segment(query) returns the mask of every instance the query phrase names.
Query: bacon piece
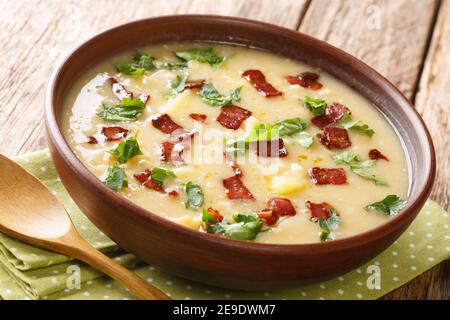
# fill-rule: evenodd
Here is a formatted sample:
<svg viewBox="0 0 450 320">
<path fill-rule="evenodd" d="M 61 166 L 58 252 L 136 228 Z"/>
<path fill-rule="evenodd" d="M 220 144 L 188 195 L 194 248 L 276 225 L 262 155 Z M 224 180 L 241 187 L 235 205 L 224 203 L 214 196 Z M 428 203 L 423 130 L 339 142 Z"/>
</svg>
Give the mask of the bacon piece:
<svg viewBox="0 0 450 320">
<path fill-rule="evenodd" d="M 117 82 L 118 81 L 113 78 L 110 78 L 110 80 L 112 91 L 116 97 L 120 100 L 123 100 L 124 98 L 128 98 L 132 99 L 133 97 L 133 93 L 127 90 L 124 86 Z"/>
<path fill-rule="evenodd" d="M 390 160 L 378 150 L 376 149 L 371 149 L 369 152 L 369 158 L 373 160 L 377 160 L 382 159 L 388 161 Z"/>
<path fill-rule="evenodd" d="M 145 104 L 149 101 L 150 97 L 150 95 L 146 94 L 142 93 L 144 94 L 140 94 L 138 98 L 140 100 Z"/>
<path fill-rule="evenodd" d="M 325 220 L 329 218 L 331 213 L 331 209 L 334 209 L 331 205 L 325 202 L 319 203 L 313 203 L 307 200 L 306 204 L 307 208 L 311 211 L 311 219 L 316 218 L 321 220 Z M 338 216 L 339 214 L 335 211 Z"/>
<path fill-rule="evenodd" d="M 322 144 L 329 149 L 344 149 L 350 146 L 352 146 L 346 129 L 339 128 L 335 127 L 327 127 L 323 129 L 323 134 L 319 133 L 317 136 Z"/>
<path fill-rule="evenodd" d="M 245 79 L 251 83 L 254 88 L 264 96 L 267 98 L 269 98 L 282 95 L 282 92 L 279 91 L 266 81 L 266 79 L 263 73 L 259 70 L 246 70 L 242 75 Z"/>
<path fill-rule="evenodd" d="M 184 89 L 199 89 L 204 85 L 205 81 L 206 80 L 197 80 L 195 81 L 186 81 Z"/>
<path fill-rule="evenodd" d="M 107 141 L 118 141 L 127 136 L 129 132 L 130 131 L 126 129 L 121 127 L 115 126 L 111 126 L 113 127 L 102 127 L 101 132 L 105 137 Z"/>
<path fill-rule="evenodd" d="M 135 178 L 140 182 L 141 182 L 141 185 L 147 188 L 162 192 L 164 192 L 164 190 L 161 186 L 151 179 L 151 171 L 147 169 L 145 171 L 134 175 Z"/>
<path fill-rule="evenodd" d="M 239 176 L 232 176 L 232 177 L 224 179 L 223 181 L 223 185 L 226 190 L 227 195 L 229 199 L 240 199 L 255 200 L 254 196 L 252 194 L 244 185 Z"/>
<path fill-rule="evenodd" d="M 175 190 L 171 190 L 167 192 L 168 191 L 166 191 L 169 196 L 172 197 L 178 197 L 179 195 L 179 193 Z"/>
<path fill-rule="evenodd" d="M 344 184 L 347 182 L 345 170 L 341 168 L 324 168 L 314 167 L 309 170 L 309 173 L 314 184 L 324 185 L 325 184 L 332 184 L 337 185 Z"/>
<path fill-rule="evenodd" d="M 266 209 L 264 210 L 271 210 L 275 215 L 282 216 L 294 216 L 296 213 L 296 211 L 290 200 L 285 198 L 269 198 L 266 203 Z"/>
<path fill-rule="evenodd" d="M 184 163 L 184 162 L 181 156 L 184 150 L 184 146 L 181 144 L 175 144 L 169 141 L 164 141 L 161 145 L 161 160 L 164 162 L 171 162 L 175 164 L 180 163 Z"/>
<path fill-rule="evenodd" d="M 320 82 L 316 81 L 318 80 L 320 76 L 318 74 L 310 72 L 305 72 L 295 76 L 287 76 L 286 79 L 290 84 L 294 85 L 296 84 L 301 86 L 305 88 L 308 88 L 314 90 L 318 90 L 322 88 L 323 86 Z"/>
<path fill-rule="evenodd" d="M 88 139 L 87 143 L 92 144 L 98 144 L 98 140 L 93 136 L 89 136 Z"/>
<path fill-rule="evenodd" d="M 174 122 L 168 114 L 163 114 L 158 117 L 159 118 L 153 119 L 152 118 L 152 123 L 154 127 L 158 129 L 164 133 L 169 134 L 173 133 L 176 130 L 183 129 L 181 126 Z"/>
<path fill-rule="evenodd" d="M 251 112 L 243 108 L 237 106 L 231 105 L 227 105 L 229 106 L 222 107 L 222 111 L 216 120 L 225 128 L 237 130 L 241 126 L 242 122 L 249 118 L 252 114 Z"/>
<path fill-rule="evenodd" d="M 269 226 L 275 225 L 279 218 L 279 216 L 275 214 L 274 213 L 272 210 L 268 209 L 265 209 L 258 213 L 258 217 L 262 219 L 265 224 Z"/>
<path fill-rule="evenodd" d="M 256 148 L 256 153 L 258 156 L 271 157 L 278 157 L 282 158 L 287 156 L 288 152 L 284 144 L 284 143 L 283 139 L 279 138 L 278 140 L 262 141 L 256 141 L 249 143 L 252 148 Z"/>
<path fill-rule="evenodd" d="M 218 222 L 222 222 L 224 218 L 220 213 L 219 211 L 211 207 L 210 206 L 207 210 L 210 215 Z"/>
<path fill-rule="evenodd" d="M 205 121 L 207 117 L 207 115 L 203 114 L 191 113 L 189 116 L 193 119 L 199 122 L 205 122 Z"/>
<path fill-rule="evenodd" d="M 333 103 L 327 107 L 325 111 L 325 114 L 321 116 L 317 116 L 311 119 L 311 122 L 315 125 L 321 129 L 335 123 L 341 119 L 346 113 L 351 113 L 350 109 L 343 105 L 338 103 Z"/>
<path fill-rule="evenodd" d="M 233 171 L 234 175 L 237 176 L 241 177 L 243 175 L 242 172 L 241 168 L 239 166 L 236 161 L 230 153 L 226 152 L 223 152 L 225 161 L 230 165 L 230 166 Z"/>
</svg>

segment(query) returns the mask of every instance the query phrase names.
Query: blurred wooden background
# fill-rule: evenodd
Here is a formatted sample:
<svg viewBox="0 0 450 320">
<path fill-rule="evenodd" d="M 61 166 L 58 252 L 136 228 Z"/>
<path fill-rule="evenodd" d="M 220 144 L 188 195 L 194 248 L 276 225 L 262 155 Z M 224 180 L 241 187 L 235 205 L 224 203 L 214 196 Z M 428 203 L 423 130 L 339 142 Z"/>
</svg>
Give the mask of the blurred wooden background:
<svg viewBox="0 0 450 320">
<path fill-rule="evenodd" d="M 51 0 L 0 0 L 0 153 L 11 156 L 45 148 L 43 117 L 43 103 L 45 90 L 49 77 L 57 62 L 70 49 L 101 30 L 130 21 L 151 16 L 188 13 L 207 13 L 238 16 L 265 21 L 295 29 L 326 41 L 356 56 L 375 68 L 400 88 L 415 105 L 427 124 L 434 140 L 438 162 L 438 172 L 432 198 L 449 210 L 450 148 L 449 138 L 450 134 L 450 0 L 230 0 L 224 1 L 208 0 Z M 393 299 L 450 299 L 450 262 L 443 263 L 389 294 L 384 298 Z"/>
</svg>

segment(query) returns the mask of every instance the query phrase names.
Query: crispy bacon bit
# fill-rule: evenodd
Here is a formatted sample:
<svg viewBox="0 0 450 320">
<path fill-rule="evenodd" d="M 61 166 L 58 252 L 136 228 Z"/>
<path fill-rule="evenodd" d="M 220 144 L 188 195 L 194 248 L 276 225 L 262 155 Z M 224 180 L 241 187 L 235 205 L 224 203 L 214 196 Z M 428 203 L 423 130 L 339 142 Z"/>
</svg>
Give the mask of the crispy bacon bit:
<svg viewBox="0 0 450 320">
<path fill-rule="evenodd" d="M 92 144 L 98 144 L 98 140 L 93 136 L 89 136 L 88 139 L 87 143 Z"/>
<path fill-rule="evenodd" d="M 313 203 L 307 200 L 306 204 L 307 208 L 311 211 L 311 219 L 316 218 L 321 220 L 325 220 L 329 218 L 331 213 L 331 209 L 334 209 L 331 205 L 325 202 L 319 203 Z M 335 211 L 338 216 L 339 214 Z"/>
<path fill-rule="evenodd" d="M 144 94 L 140 94 L 138 98 L 140 100 L 145 104 L 149 101 L 150 97 L 150 95 L 146 94 L 142 93 Z"/>
<path fill-rule="evenodd" d="M 343 105 L 338 103 L 333 103 L 327 107 L 325 111 L 325 114 L 321 116 L 317 116 L 312 119 L 311 120 L 312 123 L 321 129 L 335 123 L 341 119 L 345 114 L 346 113 L 351 113 L 350 109 Z"/>
<path fill-rule="evenodd" d="M 210 215 L 218 222 L 222 222 L 224 218 L 220 213 L 219 211 L 211 207 L 210 206 L 207 210 Z"/>
<path fill-rule="evenodd" d="M 205 81 L 206 80 L 198 80 L 194 81 L 187 81 L 185 84 L 185 89 L 199 89 L 204 85 Z"/>
<path fill-rule="evenodd" d="M 346 129 L 339 128 L 335 127 L 327 127 L 323 129 L 323 134 L 319 133 L 317 136 L 322 144 L 329 149 L 334 149 L 332 148 L 340 149 L 344 149 L 352 145 L 351 143 Z"/>
<path fill-rule="evenodd" d="M 279 216 L 275 214 L 274 213 L 272 210 L 268 209 L 265 209 L 258 213 L 258 217 L 261 218 L 266 225 L 271 226 L 275 225 L 279 218 Z"/>
<path fill-rule="evenodd" d="M 161 144 L 161 160 L 164 162 L 170 162 L 175 164 L 180 163 L 184 163 L 184 162 L 181 156 L 184 150 L 184 146 L 181 144 L 175 144 L 171 142 L 167 141 L 166 141 Z"/>
<path fill-rule="evenodd" d="M 179 195 L 179 193 L 175 190 L 171 190 L 166 193 L 171 197 L 178 197 Z"/>
<path fill-rule="evenodd" d="M 226 190 L 227 195 L 229 199 L 240 199 L 255 200 L 254 196 L 252 194 L 244 185 L 239 176 L 232 176 L 232 177 L 224 179 L 223 181 L 223 185 Z"/>
<path fill-rule="evenodd" d="M 254 88 L 267 98 L 269 98 L 282 95 L 282 92 L 279 91 L 266 81 L 266 79 L 263 73 L 259 70 L 246 70 L 242 75 L 245 79 L 251 83 Z"/>
<path fill-rule="evenodd" d="M 227 164 L 230 165 L 231 169 L 232 169 L 235 176 L 237 176 L 241 177 L 242 175 L 242 171 L 241 169 L 232 155 L 233 154 L 227 153 L 229 152 L 224 152 L 224 158 Z"/>
<path fill-rule="evenodd" d="M 320 184 L 318 185 L 328 184 L 332 184 L 337 185 L 344 184 L 347 182 L 345 170 L 341 168 L 324 168 L 314 167 L 309 170 L 309 173 L 314 184 Z"/>
<path fill-rule="evenodd" d="M 255 141 L 250 143 L 251 148 L 255 148 L 256 145 L 256 153 L 258 156 L 271 157 L 278 157 L 282 158 L 287 156 L 288 152 L 284 144 L 283 138 L 282 140 L 281 138 L 277 140 L 265 141 Z"/>
<path fill-rule="evenodd" d="M 241 126 L 242 122 L 249 118 L 252 114 L 251 112 L 243 108 L 232 105 L 222 107 L 222 111 L 218 117 L 217 120 L 223 127 L 236 130 Z"/>
<path fill-rule="evenodd" d="M 115 126 L 111 126 L 113 127 L 102 127 L 101 132 L 105 137 L 107 141 L 118 141 L 127 136 L 129 132 L 130 131 L 126 129 L 121 127 Z"/>
<path fill-rule="evenodd" d="M 275 215 L 282 216 L 294 216 L 296 213 L 296 211 L 290 200 L 285 198 L 269 198 L 266 203 L 266 210 L 271 210 Z"/>
<path fill-rule="evenodd" d="M 147 169 L 145 171 L 134 175 L 135 178 L 140 182 L 141 182 L 141 185 L 147 188 L 162 192 L 164 191 L 163 188 L 154 181 L 151 178 L 151 171 Z"/>
<path fill-rule="evenodd" d="M 153 126 L 163 132 L 163 133 L 170 134 L 179 129 L 183 129 L 181 126 L 174 122 L 168 114 L 162 114 L 157 118 L 152 120 L 152 122 Z"/>
<path fill-rule="evenodd" d="M 323 86 L 320 82 L 316 81 L 318 80 L 320 76 L 318 74 L 310 72 L 305 72 L 295 76 L 287 76 L 286 79 L 290 84 L 295 85 L 299 85 L 305 88 L 308 88 L 314 90 L 318 90 L 322 88 Z"/>
<path fill-rule="evenodd" d="M 199 122 L 205 122 L 205 121 L 207 117 L 207 115 L 203 114 L 191 113 L 189 116 L 193 119 Z"/>
<path fill-rule="evenodd" d="M 377 160 L 382 159 L 388 161 L 390 160 L 378 150 L 377 149 L 373 149 L 369 151 L 369 158 L 373 160 Z"/>
<path fill-rule="evenodd" d="M 125 98 L 133 98 L 133 96 L 132 92 L 128 91 L 124 86 L 117 82 L 118 81 L 113 78 L 110 78 L 110 80 L 112 91 L 116 97 L 120 100 L 124 99 Z"/>
</svg>

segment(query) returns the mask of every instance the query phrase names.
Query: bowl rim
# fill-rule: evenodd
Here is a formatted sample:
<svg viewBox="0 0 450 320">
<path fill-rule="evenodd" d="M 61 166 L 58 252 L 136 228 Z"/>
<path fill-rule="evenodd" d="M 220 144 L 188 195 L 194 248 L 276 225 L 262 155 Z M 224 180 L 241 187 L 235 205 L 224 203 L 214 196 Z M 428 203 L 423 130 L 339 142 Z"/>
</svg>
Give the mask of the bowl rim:
<svg viewBox="0 0 450 320">
<path fill-rule="evenodd" d="M 133 21 L 110 28 L 96 34 L 75 47 L 60 60 L 52 74 L 46 91 L 44 117 L 48 140 L 53 139 L 53 145 L 59 155 L 69 167 L 77 173 L 79 177 L 95 188 L 101 196 L 109 199 L 113 205 L 125 208 L 129 219 L 140 217 L 182 236 L 196 239 L 210 244 L 248 253 L 260 253 L 264 252 L 277 255 L 292 255 L 305 254 L 314 255 L 328 253 L 361 245 L 381 238 L 392 231 L 402 227 L 408 219 L 412 220 L 428 198 L 433 184 L 436 168 L 436 162 L 434 148 L 431 136 L 423 120 L 412 104 L 396 86 L 375 70 L 357 58 L 328 43 L 295 30 L 269 23 L 244 18 L 219 15 L 199 14 L 182 14 L 180 15 L 166 15 L 147 18 Z M 414 124 L 415 129 L 427 138 L 420 143 L 428 152 L 424 155 L 427 166 L 423 169 L 427 175 L 426 181 L 417 187 L 420 191 L 415 197 L 409 199 L 405 208 L 395 216 L 375 228 L 350 236 L 323 243 L 319 242 L 295 244 L 264 243 L 236 240 L 191 229 L 156 214 L 136 204 L 105 186 L 100 179 L 90 172 L 77 157 L 66 141 L 59 126 L 54 103 L 57 83 L 63 73 L 67 63 L 76 57 L 77 53 L 103 37 L 123 29 L 134 28 L 140 25 L 173 19 L 178 21 L 193 20 L 200 22 L 232 22 L 256 28 L 261 27 L 274 29 L 280 32 L 286 32 L 308 41 L 342 56 L 349 60 L 353 68 L 357 67 L 362 68 L 372 81 L 379 81 L 388 87 L 383 90 L 391 90 L 400 99 L 408 120 Z"/>
</svg>

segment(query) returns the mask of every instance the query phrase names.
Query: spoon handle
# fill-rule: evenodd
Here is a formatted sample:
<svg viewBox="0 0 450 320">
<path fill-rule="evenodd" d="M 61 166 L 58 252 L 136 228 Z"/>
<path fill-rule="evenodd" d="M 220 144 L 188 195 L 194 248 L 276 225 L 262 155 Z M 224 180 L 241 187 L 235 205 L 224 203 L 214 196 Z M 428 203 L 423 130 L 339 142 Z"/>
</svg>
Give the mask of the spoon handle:
<svg viewBox="0 0 450 320">
<path fill-rule="evenodd" d="M 144 300 L 170 300 L 169 297 L 157 288 L 153 286 L 143 279 L 100 252 L 79 236 L 76 248 L 72 247 L 70 252 L 65 253 L 73 257 L 86 263 L 104 273 L 119 282 L 131 291 L 137 298 Z"/>
</svg>

